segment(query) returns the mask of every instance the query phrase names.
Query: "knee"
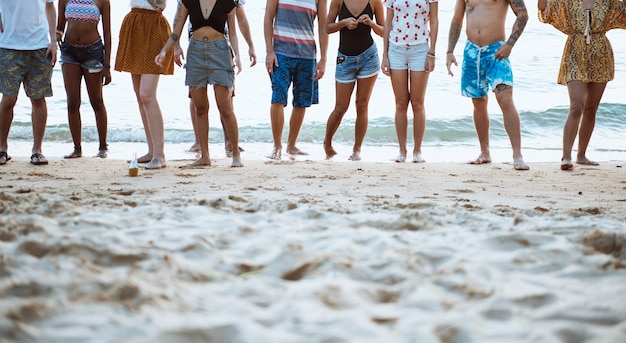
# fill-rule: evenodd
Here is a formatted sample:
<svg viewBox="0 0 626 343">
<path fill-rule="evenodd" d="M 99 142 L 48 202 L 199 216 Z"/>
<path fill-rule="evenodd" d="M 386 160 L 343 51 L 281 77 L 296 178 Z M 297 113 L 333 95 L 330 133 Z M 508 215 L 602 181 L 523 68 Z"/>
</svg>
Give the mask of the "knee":
<svg viewBox="0 0 626 343">
<path fill-rule="evenodd" d="M 17 96 L 8 96 L 4 95 L 0 101 L 0 106 L 1 106 L 5 108 L 11 108 L 15 106 L 17 101 Z"/>
<path fill-rule="evenodd" d="M 402 98 L 404 99 L 396 99 L 396 110 L 402 111 L 406 111 L 408 107 L 409 103 L 409 101 L 410 100 Z"/>
<path fill-rule="evenodd" d="M 68 112 L 71 113 L 75 113 L 79 111 L 81 103 L 79 99 L 67 97 L 67 102 Z"/>
<path fill-rule="evenodd" d="M 355 104 L 357 114 L 358 113 L 367 113 L 368 109 L 368 101 L 365 99 L 356 99 Z"/>
<path fill-rule="evenodd" d="M 583 115 L 583 110 L 586 110 L 585 106 L 583 101 L 572 101 L 570 104 L 570 108 L 569 115 L 575 118 L 579 118 Z"/>
</svg>

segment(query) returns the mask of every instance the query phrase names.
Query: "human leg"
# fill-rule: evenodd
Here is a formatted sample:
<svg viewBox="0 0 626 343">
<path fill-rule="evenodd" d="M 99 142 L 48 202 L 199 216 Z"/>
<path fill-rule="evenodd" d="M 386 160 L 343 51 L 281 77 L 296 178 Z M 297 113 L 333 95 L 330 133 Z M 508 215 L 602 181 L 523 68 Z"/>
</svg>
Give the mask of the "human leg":
<svg viewBox="0 0 626 343">
<path fill-rule="evenodd" d="M 395 124 L 400 153 L 394 162 L 404 162 L 407 154 L 407 139 L 408 121 L 407 114 L 410 97 L 408 86 L 409 78 L 409 74 L 408 70 L 399 70 L 391 69 L 391 81 L 395 99 Z"/>
<path fill-rule="evenodd" d="M 154 154 L 152 142 L 152 137 L 146 114 L 141 96 L 141 85 L 142 75 L 136 74 L 132 74 L 131 76 L 133 84 L 133 88 L 135 93 L 145 134 L 148 147 L 148 152 L 144 155 L 138 158 L 137 159 L 138 163 L 149 163 L 152 159 Z"/>
<path fill-rule="evenodd" d="M 577 155 L 576 163 L 588 165 L 599 165 L 599 163 L 589 160 L 586 156 L 586 151 L 595 126 L 596 114 L 603 94 L 606 87 L 606 83 L 588 83 L 583 112 L 579 132 L 578 152 Z"/>
<path fill-rule="evenodd" d="M 326 132 L 324 142 L 323 144 L 327 159 L 331 158 L 338 153 L 332 148 L 332 139 L 338 128 L 349 106 L 350 99 L 355 86 L 355 82 L 349 83 L 342 83 L 336 82 L 335 92 L 336 96 L 335 106 L 327 121 Z"/>
<path fill-rule="evenodd" d="M 585 99 L 587 95 L 587 88 L 586 84 L 580 81 L 571 81 L 567 83 L 568 93 L 570 100 L 570 106 L 568 116 L 564 124 L 563 133 L 563 152 L 561 162 L 561 170 L 569 170 L 573 168 L 572 151 L 573 145 L 577 135 L 585 104 Z"/>
<path fill-rule="evenodd" d="M 288 142 L 286 152 L 293 155 L 309 155 L 305 152 L 296 147 L 296 142 L 303 123 L 304 118 L 306 111 L 306 107 L 293 107 L 289 123 L 289 127 Z"/>
<path fill-rule="evenodd" d="M 517 170 L 529 170 L 528 166 L 524 161 L 521 151 L 521 123 L 519 114 L 514 104 L 512 95 L 513 91 L 513 87 L 508 85 L 500 84 L 495 89 L 496 98 L 503 113 L 503 117 L 504 127 L 511 143 L 513 152 L 514 168 Z"/>
<path fill-rule="evenodd" d="M 369 105 L 369 100 L 373 90 L 377 77 L 377 76 L 357 79 L 356 104 L 355 142 L 353 148 L 353 153 L 349 159 L 353 161 L 358 161 L 361 159 L 360 155 L 362 143 L 363 143 L 368 127 Z"/>
<path fill-rule="evenodd" d="M 102 76 L 102 72 L 94 73 L 89 73 L 87 70 L 83 69 L 87 91 L 89 96 L 91 105 L 94 111 L 96 121 L 96 125 L 99 139 L 99 150 L 95 157 L 106 158 L 108 149 L 107 138 L 108 116 L 104 102 L 102 88 L 103 90 Z"/>
<path fill-rule="evenodd" d="M 191 97 L 192 97 L 195 108 L 194 112 L 196 116 L 195 120 L 197 133 L 196 140 L 197 138 L 200 148 L 201 154 L 200 158 L 190 165 L 194 166 L 208 166 L 212 164 L 209 155 L 208 140 L 209 122 L 208 118 L 209 104 L 207 92 L 207 87 L 190 87 Z"/>
<path fill-rule="evenodd" d="M 10 129 L 14 116 L 14 108 L 17 101 L 17 96 L 13 96 L 3 95 L 0 101 L 0 152 L 4 152 L 3 156 L 0 156 L 0 165 L 6 164 L 6 162 L 11 158 L 6 154 L 8 150 L 8 137 Z"/>
<path fill-rule="evenodd" d="M 273 151 L 269 157 L 270 159 L 279 160 L 281 159 L 282 143 L 282 136 L 284 124 L 284 105 L 281 103 L 272 103 L 270 109 L 270 114 L 272 133 L 274 144 Z"/>
<path fill-rule="evenodd" d="M 164 131 L 162 114 L 157 99 L 157 88 L 160 74 L 145 74 L 140 76 L 141 79 L 139 92 L 145 115 L 148 126 L 147 132 L 149 132 L 150 138 L 148 142 L 152 147 L 153 154 L 150 162 L 146 165 L 145 169 L 156 169 L 163 168 L 167 165 L 164 152 Z"/>
<path fill-rule="evenodd" d="M 31 163 L 36 164 L 48 164 L 48 162 L 42 154 L 42 144 L 45 132 L 47 117 L 47 106 L 45 98 L 35 99 L 31 98 L 32 112 L 31 118 L 32 124 L 33 138 L 34 138 L 32 150 Z M 33 161 L 33 156 L 36 156 L 35 161 Z"/>
<path fill-rule="evenodd" d="M 489 132 L 490 124 L 487 105 L 488 105 L 488 99 L 487 95 L 482 97 L 472 99 L 473 105 L 473 119 L 477 135 L 479 140 L 481 153 L 478 158 L 469 162 L 471 164 L 478 164 L 491 163 L 491 160 L 489 148 Z"/>
<path fill-rule="evenodd" d="M 73 152 L 63 157 L 68 158 L 77 158 L 82 157 L 81 138 L 81 118 L 80 114 L 81 94 L 81 84 L 83 75 L 81 66 L 79 64 L 63 63 L 62 68 L 63 77 L 67 100 L 68 118 L 68 123 L 74 146 Z"/>
<path fill-rule="evenodd" d="M 238 126 L 236 117 L 232 105 L 231 89 L 221 85 L 215 85 L 214 88 L 215 96 L 220 115 L 223 120 L 225 130 L 228 135 L 232 150 L 232 162 L 231 167 L 243 167 L 240 156 L 240 152 L 238 144 Z"/>
<path fill-rule="evenodd" d="M 422 163 L 426 161 L 422 158 L 421 147 L 425 131 L 426 121 L 424 102 L 427 85 L 429 74 L 428 72 L 420 71 L 421 72 L 414 71 L 410 71 L 410 100 L 412 108 L 414 121 L 413 126 L 414 143 L 413 158 L 413 163 Z"/>
<path fill-rule="evenodd" d="M 198 139 L 197 121 L 197 116 L 194 102 L 190 95 L 189 107 L 190 119 L 191 117 L 192 126 L 194 134 L 194 142 L 190 148 L 186 151 L 196 153 L 201 152 L 200 145 Z"/>
</svg>

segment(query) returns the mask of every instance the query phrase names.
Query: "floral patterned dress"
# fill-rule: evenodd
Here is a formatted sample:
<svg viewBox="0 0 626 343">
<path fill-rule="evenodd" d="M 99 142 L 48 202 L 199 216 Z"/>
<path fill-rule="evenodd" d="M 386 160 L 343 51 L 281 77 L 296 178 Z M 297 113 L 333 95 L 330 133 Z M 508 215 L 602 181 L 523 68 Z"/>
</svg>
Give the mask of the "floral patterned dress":
<svg viewBox="0 0 626 343">
<path fill-rule="evenodd" d="M 544 23 L 550 24 L 568 36 L 564 49 L 557 82 L 564 85 L 569 81 L 575 80 L 585 82 L 606 83 L 614 78 L 614 59 L 612 47 L 605 33 L 612 29 L 619 28 L 626 29 L 626 7 L 622 1 L 614 0 L 596 0 L 590 9 L 586 9 L 582 0 L 548 0 L 545 10 L 539 12 L 539 20 Z"/>
</svg>

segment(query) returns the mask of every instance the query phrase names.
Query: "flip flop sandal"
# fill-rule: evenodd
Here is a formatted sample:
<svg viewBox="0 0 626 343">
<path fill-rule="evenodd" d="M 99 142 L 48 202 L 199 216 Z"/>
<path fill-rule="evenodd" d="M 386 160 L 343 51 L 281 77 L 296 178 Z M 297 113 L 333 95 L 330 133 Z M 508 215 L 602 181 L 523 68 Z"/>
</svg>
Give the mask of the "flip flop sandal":
<svg viewBox="0 0 626 343">
<path fill-rule="evenodd" d="M 7 153 L 3 151 L 1 152 L 0 153 L 0 159 L 3 158 L 4 158 L 4 161 L 0 162 L 0 165 L 4 165 L 5 164 L 12 159 L 11 158 Z"/>
<path fill-rule="evenodd" d="M 47 165 L 48 163 L 48 161 L 43 154 L 39 153 L 34 153 L 36 154 L 32 154 L 30 160 L 31 158 L 30 163 L 34 165 Z"/>
</svg>

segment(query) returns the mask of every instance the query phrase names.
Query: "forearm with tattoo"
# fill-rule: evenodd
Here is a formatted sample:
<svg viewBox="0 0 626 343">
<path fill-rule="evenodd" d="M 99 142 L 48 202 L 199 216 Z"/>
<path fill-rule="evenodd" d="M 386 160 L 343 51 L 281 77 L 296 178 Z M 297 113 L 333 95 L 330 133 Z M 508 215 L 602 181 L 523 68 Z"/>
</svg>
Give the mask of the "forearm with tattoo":
<svg viewBox="0 0 626 343">
<path fill-rule="evenodd" d="M 448 48 L 447 53 L 452 53 L 460 37 L 462 26 L 457 23 L 452 22 L 450 28 L 448 42 Z"/>
<path fill-rule="evenodd" d="M 527 23 L 528 19 L 528 15 L 527 10 L 525 4 L 523 0 L 509 0 L 511 8 L 516 15 L 516 20 L 513 25 L 512 32 L 506 43 L 507 45 L 514 46 L 517 41 L 521 35 Z"/>
<path fill-rule="evenodd" d="M 175 33 L 172 33 L 170 37 L 174 42 L 178 41 L 179 37 L 179 35 Z"/>
</svg>

